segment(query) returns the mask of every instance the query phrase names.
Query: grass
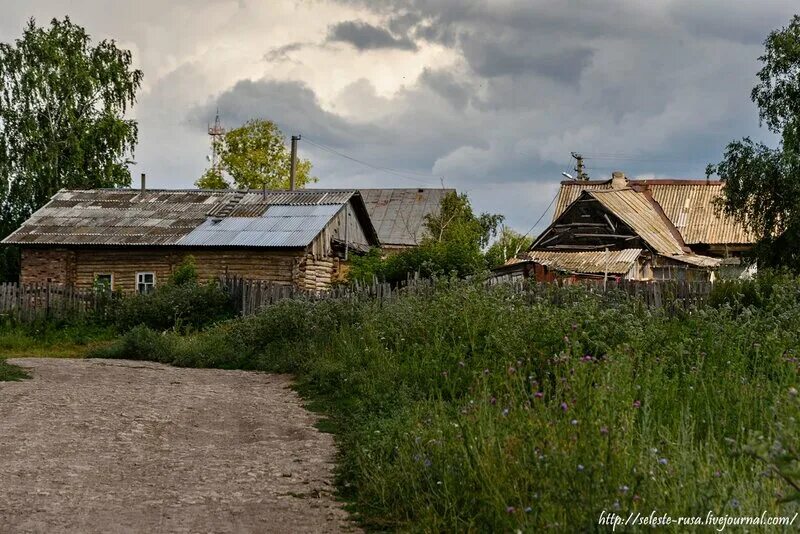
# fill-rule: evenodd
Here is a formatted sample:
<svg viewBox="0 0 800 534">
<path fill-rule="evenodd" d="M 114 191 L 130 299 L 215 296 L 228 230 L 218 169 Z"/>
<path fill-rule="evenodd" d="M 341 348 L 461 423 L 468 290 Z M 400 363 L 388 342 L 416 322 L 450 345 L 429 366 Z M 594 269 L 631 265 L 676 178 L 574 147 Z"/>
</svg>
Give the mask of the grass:
<svg viewBox="0 0 800 534">
<path fill-rule="evenodd" d="M 5 381 L 16 381 L 27 378 L 29 377 L 22 368 L 7 363 L 4 359 L 0 359 L 0 382 Z"/>
<path fill-rule="evenodd" d="M 48 357 L 69 358 L 82 357 L 90 350 L 94 350 L 111 343 L 115 332 L 109 327 L 99 325 L 78 323 L 74 324 L 56 324 L 45 322 L 29 324 L 7 323 L 0 326 L 0 358 L 35 357 Z"/>
<path fill-rule="evenodd" d="M 339 444 L 338 486 L 363 524 L 372 529 L 426 531 L 596 530 L 601 511 L 620 513 L 660 511 L 676 515 L 732 514 L 791 514 L 799 510 L 791 485 L 797 482 L 800 405 L 797 397 L 800 308 L 800 284 L 788 280 L 772 286 L 756 306 L 746 306 L 735 292 L 716 300 L 714 306 L 672 314 L 650 310 L 624 295 L 593 295 L 579 288 L 562 288 L 535 295 L 514 295 L 500 287 L 489 290 L 476 284 L 451 283 L 426 296 L 410 295 L 392 302 L 285 301 L 251 317 L 224 322 L 203 332 L 185 336 L 137 327 L 110 346 L 94 351 L 95 356 L 150 359 L 183 366 L 233 368 L 295 373 L 300 392 L 326 416 Z"/>
</svg>

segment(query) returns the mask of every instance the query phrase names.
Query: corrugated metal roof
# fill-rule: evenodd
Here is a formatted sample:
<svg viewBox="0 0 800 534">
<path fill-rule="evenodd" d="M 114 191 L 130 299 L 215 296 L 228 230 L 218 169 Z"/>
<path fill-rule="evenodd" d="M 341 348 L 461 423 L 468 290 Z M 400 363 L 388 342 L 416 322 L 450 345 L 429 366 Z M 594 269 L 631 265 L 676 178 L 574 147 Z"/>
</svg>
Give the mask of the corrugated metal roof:
<svg viewBox="0 0 800 534">
<path fill-rule="evenodd" d="M 346 202 L 352 202 L 356 215 L 369 239 L 378 243 L 359 192 L 339 190 L 262 191 L 196 190 L 147 190 L 144 195 L 136 189 L 103 189 L 61 191 L 2 242 L 22 244 L 121 245 L 218 245 L 266 247 L 292 247 L 308 245 L 331 218 Z"/>
<path fill-rule="evenodd" d="M 666 215 L 681 234 L 686 244 L 749 244 L 755 241 L 754 237 L 740 224 L 730 217 L 717 213 L 714 202 L 722 193 L 723 183 L 719 181 L 705 180 L 657 180 L 629 180 L 628 185 L 638 188 L 646 188 L 650 190 L 653 198 L 661 207 Z M 556 204 L 553 221 L 585 190 L 592 191 L 601 191 L 610 190 L 612 186 L 610 181 L 584 182 L 574 181 L 562 182 Z"/>
<path fill-rule="evenodd" d="M 682 255 L 668 256 L 664 256 L 673 260 L 681 262 L 700 267 L 712 268 L 717 268 L 721 263 L 722 259 L 695 254 L 680 254 Z"/>
<path fill-rule="evenodd" d="M 441 200 L 449 193 L 455 193 L 455 189 L 359 189 L 362 195 L 371 219 L 382 245 L 393 245 L 412 246 L 417 244 L 424 236 L 425 229 L 424 224 L 426 215 L 439 213 Z"/>
<path fill-rule="evenodd" d="M 611 274 L 626 274 L 633 266 L 643 251 L 642 249 L 625 249 L 616 251 L 597 251 L 575 252 L 545 251 L 530 251 L 520 258 L 510 258 L 505 265 L 513 265 L 518 263 L 533 262 L 555 269 L 570 272 L 600 274 L 607 272 Z"/>
<path fill-rule="evenodd" d="M 673 234 L 670 222 L 666 220 L 644 193 L 640 193 L 628 188 L 604 191 L 587 191 L 586 194 L 594 198 L 615 215 L 627 224 L 658 253 L 668 255 L 678 255 L 684 253 L 683 246 Z"/>
<path fill-rule="evenodd" d="M 267 208 L 261 217 L 227 217 L 215 222 L 213 218 L 206 221 L 179 240 L 176 244 L 180 246 L 222 246 L 265 247 L 305 247 L 322 231 L 333 216 L 341 209 L 342 205 L 321 205 L 317 206 L 297 205 L 274 205 Z"/>
</svg>

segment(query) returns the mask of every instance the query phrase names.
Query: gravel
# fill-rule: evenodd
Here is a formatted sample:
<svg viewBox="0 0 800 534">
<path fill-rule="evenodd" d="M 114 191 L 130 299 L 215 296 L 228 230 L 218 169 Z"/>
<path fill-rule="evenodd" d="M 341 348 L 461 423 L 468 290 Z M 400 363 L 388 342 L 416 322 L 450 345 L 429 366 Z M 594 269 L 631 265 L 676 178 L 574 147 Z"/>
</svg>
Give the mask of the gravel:
<svg viewBox="0 0 800 534">
<path fill-rule="evenodd" d="M 8 361 L 28 369 L 33 379 L 0 384 L 0 532 L 163 532 L 328 532 L 355 531 L 340 503 L 333 498 L 332 471 L 335 451 L 332 437 L 315 429 L 316 416 L 305 410 L 297 394 L 290 389 L 290 376 L 240 371 L 186 369 L 139 361 L 25 358 Z"/>
</svg>

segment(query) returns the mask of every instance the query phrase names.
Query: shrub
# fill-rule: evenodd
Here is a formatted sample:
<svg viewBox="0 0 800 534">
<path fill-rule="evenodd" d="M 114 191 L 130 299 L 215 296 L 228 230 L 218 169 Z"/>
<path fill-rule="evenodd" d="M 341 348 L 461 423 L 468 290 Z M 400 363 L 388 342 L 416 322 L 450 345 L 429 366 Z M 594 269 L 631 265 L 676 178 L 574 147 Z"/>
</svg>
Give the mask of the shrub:
<svg viewBox="0 0 800 534">
<path fill-rule="evenodd" d="M 112 314 L 115 326 L 123 332 L 137 325 L 145 325 L 156 330 L 175 329 L 181 331 L 189 329 L 198 329 L 233 316 L 235 312 L 230 296 L 215 282 L 200 284 L 185 280 L 180 284 L 166 284 L 149 293 L 137 294 L 125 297 L 116 302 L 116 306 Z"/>
</svg>

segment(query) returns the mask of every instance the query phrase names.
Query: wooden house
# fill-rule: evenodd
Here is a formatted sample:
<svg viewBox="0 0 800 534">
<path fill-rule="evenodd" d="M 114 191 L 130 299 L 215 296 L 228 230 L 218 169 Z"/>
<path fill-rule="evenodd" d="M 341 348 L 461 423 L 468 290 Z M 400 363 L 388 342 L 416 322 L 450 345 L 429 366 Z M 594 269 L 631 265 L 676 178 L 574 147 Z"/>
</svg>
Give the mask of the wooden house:
<svg viewBox="0 0 800 534">
<path fill-rule="evenodd" d="M 217 190 L 142 190 L 134 189 L 62 190 L 2 242 L 21 247 L 21 283 L 55 283 L 87 288 L 99 281 L 122 291 L 147 291 L 166 280 L 175 267 L 188 255 L 194 256 L 200 278 L 206 281 L 225 274 L 295 286 L 302 289 L 322 290 L 342 276 L 348 255 L 365 252 L 380 243 L 361 195 L 353 190 L 249 191 Z"/>
<path fill-rule="evenodd" d="M 611 277 L 638 280 L 713 280 L 722 268 L 734 276 L 740 275 L 741 255 L 752 247 L 753 239 L 743 226 L 716 210 L 715 199 L 720 196 L 722 184 L 714 180 L 627 180 L 621 172 L 615 172 L 611 180 L 599 182 L 573 180 L 562 182 L 552 223 L 534 242 L 528 251 L 511 260 L 495 271 L 498 277 L 534 277 L 541 280 L 563 277 L 606 278 Z"/>
</svg>

